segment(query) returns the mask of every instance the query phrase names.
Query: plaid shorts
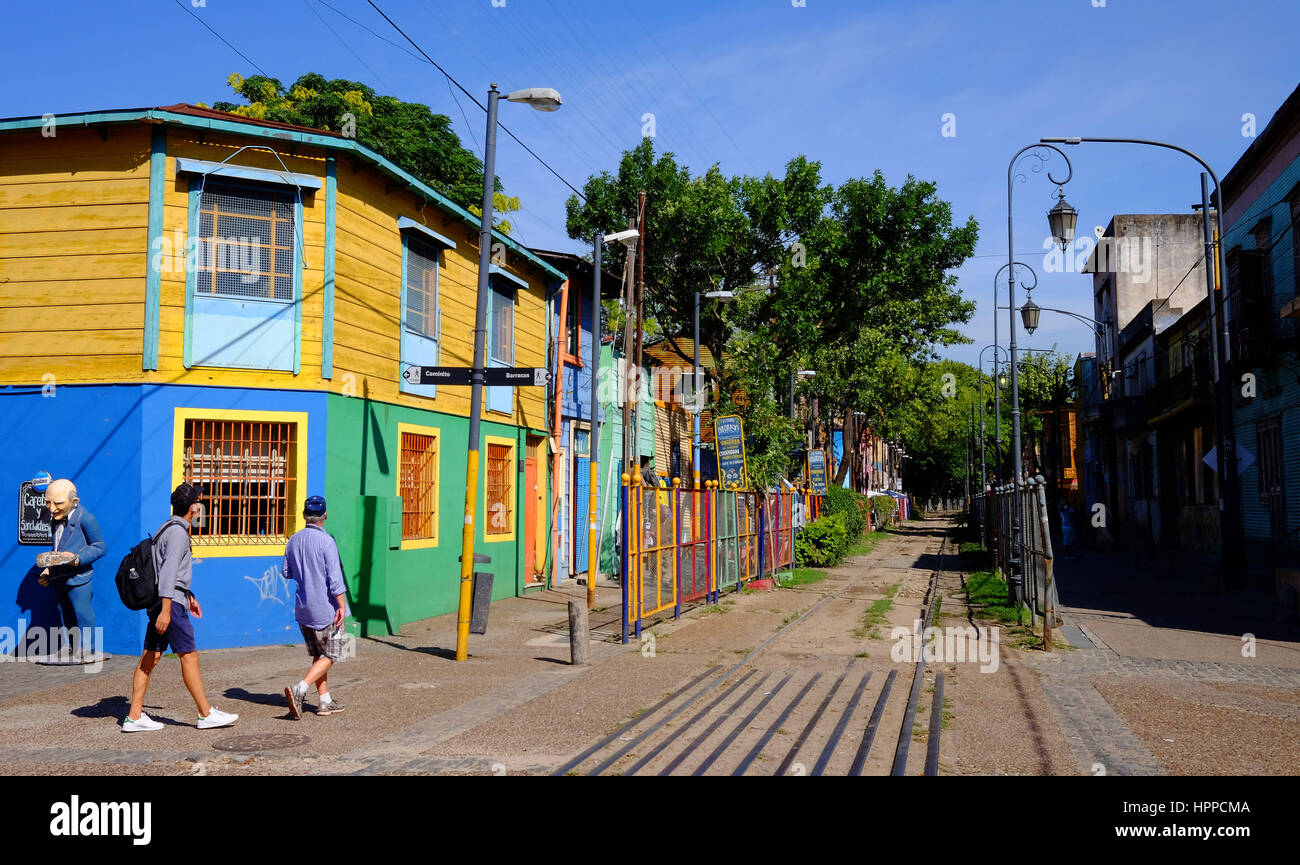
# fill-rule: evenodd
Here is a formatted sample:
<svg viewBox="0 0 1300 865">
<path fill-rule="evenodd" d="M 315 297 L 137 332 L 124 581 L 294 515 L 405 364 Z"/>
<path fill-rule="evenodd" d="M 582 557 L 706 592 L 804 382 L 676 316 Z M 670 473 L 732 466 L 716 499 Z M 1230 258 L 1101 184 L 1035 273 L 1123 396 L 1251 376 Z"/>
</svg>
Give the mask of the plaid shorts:
<svg viewBox="0 0 1300 865">
<path fill-rule="evenodd" d="M 341 661 L 345 656 L 347 637 L 345 625 L 341 623 L 337 627 L 332 624 L 323 629 L 316 630 L 300 623 L 300 630 L 304 638 L 308 653 L 314 659 L 324 656 L 335 662 Z"/>
</svg>

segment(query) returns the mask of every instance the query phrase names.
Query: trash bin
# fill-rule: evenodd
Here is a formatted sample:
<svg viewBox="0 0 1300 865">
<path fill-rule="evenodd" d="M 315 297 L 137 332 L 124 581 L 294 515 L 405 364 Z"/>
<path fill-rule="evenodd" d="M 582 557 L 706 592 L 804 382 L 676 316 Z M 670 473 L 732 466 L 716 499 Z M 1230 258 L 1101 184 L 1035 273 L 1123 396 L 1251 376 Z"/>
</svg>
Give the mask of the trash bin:
<svg viewBox="0 0 1300 865">
<path fill-rule="evenodd" d="M 471 609 L 470 632 L 476 634 L 486 634 L 488 615 L 492 598 L 493 576 L 492 572 L 484 572 L 474 571 L 472 577 L 472 604 Z M 491 564 L 491 556 L 482 553 L 474 553 L 474 564 Z M 464 557 L 458 557 L 459 562 Z"/>
</svg>

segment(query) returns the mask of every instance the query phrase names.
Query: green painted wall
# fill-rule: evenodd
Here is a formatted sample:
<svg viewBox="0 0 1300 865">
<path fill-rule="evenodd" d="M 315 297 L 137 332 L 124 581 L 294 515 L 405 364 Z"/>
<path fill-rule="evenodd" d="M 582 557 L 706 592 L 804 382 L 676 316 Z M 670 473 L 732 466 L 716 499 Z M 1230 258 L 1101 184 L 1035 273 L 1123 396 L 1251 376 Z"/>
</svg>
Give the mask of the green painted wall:
<svg viewBox="0 0 1300 865">
<path fill-rule="evenodd" d="M 355 618 L 364 634 L 395 634 L 406 623 L 456 611 L 459 598 L 459 561 L 463 520 L 468 429 L 467 418 L 334 394 L 329 398 L 326 455 L 326 494 L 330 510 L 330 531 L 338 541 Z M 439 535 L 437 547 L 401 550 L 401 501 L 396 492 L 400 461 L 398 423 L 416 424 L 439 429 Z M 484 479 L 482 469 L 486 451 L 481 441 L 476 552 L 491 555 L 493 562 L 474 569 L 494 573 L 493 600 L 517 595 L 523 592 L 525 503 L 523 460 L 527 452 L 527 430 L 484 420 L 480 434 L 498 436 L 516 441 L 518 462 L 515 487 L 515 537 L 512 541 L 484 543 Z"/>
<path fill-rule="evenodd" d="M 618 573 L 620 567 L 615 544 L 616 526 L 621 506 L 621 483 L 619 474 L 622 470 L 618 464 L 622 457 L 622 411 L 616 400 L 617 394 L 602 391 L 597 395 L 601 396 L 604 421 L 601 425 L 599 459 L 599 499 L 602 518 L 601 528 L 599 572 L 606 574 Z M 612 346 L 602 346 L 600 363 L 603 370 L 616 369 Z"/>
</svg>

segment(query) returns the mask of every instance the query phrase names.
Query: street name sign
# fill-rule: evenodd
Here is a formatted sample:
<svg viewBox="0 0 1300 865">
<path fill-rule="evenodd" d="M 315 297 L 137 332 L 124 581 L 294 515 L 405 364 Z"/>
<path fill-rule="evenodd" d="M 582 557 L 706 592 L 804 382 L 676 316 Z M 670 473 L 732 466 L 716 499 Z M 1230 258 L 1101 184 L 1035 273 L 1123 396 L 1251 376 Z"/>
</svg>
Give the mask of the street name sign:
<svg viewBox="0 0 1300 865">
<path fill-rule="evenodd" d="M 468 386 L 472 384 L 472 368 L 423 366 L 409 366 L 402 375 L 409 383 L 417 385 L 453 385 Z M 547 368 L 488 368 L 484 371 L 484 384 L 488 386 L 531 386 L 544 387 L 552 381 L 552 374 Z"/>
</svg>

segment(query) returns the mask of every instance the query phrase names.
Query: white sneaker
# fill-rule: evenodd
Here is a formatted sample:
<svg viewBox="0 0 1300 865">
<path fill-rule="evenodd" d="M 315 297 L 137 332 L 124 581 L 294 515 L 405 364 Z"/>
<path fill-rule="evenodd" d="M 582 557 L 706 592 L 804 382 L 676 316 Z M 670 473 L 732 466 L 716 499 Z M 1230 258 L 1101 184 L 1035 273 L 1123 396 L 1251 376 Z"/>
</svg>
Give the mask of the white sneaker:
<svg viewBox="0 0 1300 865">
<path fill-rule="evenodd" d="M 206 718 L 200 717 L 197 722 L 198 729 L 204 729 L 224 727 L 233 725 L 239 718 L 238 714 L 225 713 L 213 706 L 209 714 Z"/>
<path fill-rule="evenodd" d="M 124 718 L 122 724 L 122 732 L 131 732 L 154 731 L 163 729 L 165 725 L 150 718 L 147 714 L 142 711 L 140 715 L 139 719 L 133 720 L 128 717 Z"/>
</svg>

